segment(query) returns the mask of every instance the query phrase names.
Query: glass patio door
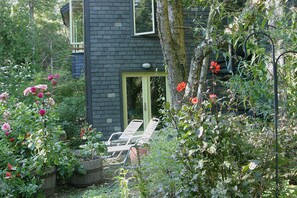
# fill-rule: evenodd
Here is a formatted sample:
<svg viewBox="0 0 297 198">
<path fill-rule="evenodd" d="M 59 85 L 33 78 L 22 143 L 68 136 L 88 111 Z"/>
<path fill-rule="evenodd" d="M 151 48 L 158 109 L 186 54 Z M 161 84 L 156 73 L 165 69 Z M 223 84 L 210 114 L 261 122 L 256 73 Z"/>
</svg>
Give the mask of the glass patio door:
<svg viewBox="0 0 297 198">
<path fill-rule="evenodd" d="M 159 110 L 163 107 L 164 102 L 168 99 L 168 90 L 166 74 L 164 73 L 123 73 L 123 81 L 122 85 L 123 91 L 123 101 L 124 123 L 125 128 L 129 122 L 134 119 L 143 119 L 144 121 L 143 127 L 146 127 L 149 121 L 153 117 L 160 118 L 160 114 Z"/>
</svg>

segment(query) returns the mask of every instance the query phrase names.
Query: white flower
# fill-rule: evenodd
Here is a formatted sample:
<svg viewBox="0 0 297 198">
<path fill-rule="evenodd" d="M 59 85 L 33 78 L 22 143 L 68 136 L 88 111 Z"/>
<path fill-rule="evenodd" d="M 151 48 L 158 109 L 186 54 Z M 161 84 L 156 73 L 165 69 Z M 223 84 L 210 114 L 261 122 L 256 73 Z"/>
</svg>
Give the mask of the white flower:
<svg viewBox="0 0 297 198">
<path fill-rule="evenodd" d="M 250 170 L 254 170 L 257 166 L 259 163 L 258 161 L 251 161 L 249 164 L 249 168 Z"/>
</svg>

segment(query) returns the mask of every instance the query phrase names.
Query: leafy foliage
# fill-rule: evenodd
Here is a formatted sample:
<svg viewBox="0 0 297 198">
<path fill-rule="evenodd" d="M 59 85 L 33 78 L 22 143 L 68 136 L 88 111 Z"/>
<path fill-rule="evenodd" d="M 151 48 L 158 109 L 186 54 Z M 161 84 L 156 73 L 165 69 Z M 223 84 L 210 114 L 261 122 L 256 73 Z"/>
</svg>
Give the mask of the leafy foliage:
<svg viewBox="0 0 297 198">
<path fill-rule="evenodd" d="M 0 66 L 0 84 L 1 82 L 0 91 L 2 93 L 9 90 L 10 94 L 11 95 L 12 95 L 16 97 L 19 97 L 19 93 L 23 91 L 32 80 L 35 72 L 31 65 L 27 63 L 18 65 L 10 61 L 6 61 L 4 64 Z"/>
<path fill-rule="evenodd" d="M 79 138 L 80 129 L 84 126 L 86 122 L 85 93 L 85 83 L 84 78 L 77 79 L 73 79 L 69 78 L 70 74 L 68 72 L 62 75 L 62 82 L 56 88 L 55 92 L 57 96 L 57 101 L 59 104 L 59 108 L 56 109 L 59 115 L 60 119 L 59 123 L 65 131 L 69 139 L 75 138 Z"/>
<path fill-rule="evenodd" d="M 146 194 L 151 197 L 158 196 L 170 197 L 174 197 L 177 192 L 182 188 L 182 182 L 180 178 L 180 172 L 182 168 L 182 164 L 177 160 L 174 154 L 177 148 L 178 142 L 176 136 L 176 132 L 172 130 L 168 127 L 161 130 L 153 139 L 150 145 L 149 151 L 149 155 L 141 157 L 141 166 L 135 175 L 138 184 L 138 188 L 142 194 Z M 140 176 L 145 179 L 140 180 Z"/>
<path fill-rule="evenodd" d="M 50 65 L 51 58 L 53 58 L 54 64 L 58 67 L 69 65 L 69 59 L 64 57 L 70 56 L 70 48 L 68 43 L 67 32 L 63 28 L 60 14 L 56 11 L 57 0 L 35 1 L 31 10 L 29 9 L 31 1 L 25 0 L 20 0 L 13 4 L 10 0 L 4 0 L 0 2 L 0 12 L 2 13 L 0 17 L 0 22 L 2 26 L 0 33 L 0 64 L 2 64 L 8 60 L 15 62 L 15 64 L 34 63 L 34 69 L 39 69 L 43 66 L 46 67 Z"/>
</svg>

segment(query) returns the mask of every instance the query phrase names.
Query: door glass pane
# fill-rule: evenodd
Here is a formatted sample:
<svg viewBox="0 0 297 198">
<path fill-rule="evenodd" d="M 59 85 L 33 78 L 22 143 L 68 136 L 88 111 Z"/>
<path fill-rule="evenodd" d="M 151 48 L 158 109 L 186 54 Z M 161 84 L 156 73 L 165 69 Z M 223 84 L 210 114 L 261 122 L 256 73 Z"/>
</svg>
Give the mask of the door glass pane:
<svg viewBox="0 0 297 198">
<path fill-rule="evenodd" d="M 151 107 L 152 117 L 161 118 L 161 114 L 159 111 L 163 108 L 166 101 L 166 78 L 163 76 L 159 77 L 152 77 L 150 78 L 151 96 Z M 160 128 L 159 126 L 158 128 Z"/>
<path fill-rule="evenodd" d="M 143 106 L 142 87 L 142 77 L 128 77 L 126 78 L 127 102 L 127 107 L 128 125 L 132 119 L 142 119 L 143 121 Z"/>
</svg>

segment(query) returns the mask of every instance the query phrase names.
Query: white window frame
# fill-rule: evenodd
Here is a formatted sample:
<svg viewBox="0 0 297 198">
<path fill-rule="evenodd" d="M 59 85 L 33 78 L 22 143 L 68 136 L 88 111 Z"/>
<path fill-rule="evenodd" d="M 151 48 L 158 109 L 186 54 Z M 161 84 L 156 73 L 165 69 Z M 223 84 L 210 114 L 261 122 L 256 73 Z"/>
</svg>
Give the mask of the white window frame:
<svg viewBox="0 0 297 198">
<path fill-rule="evenodd" d="M 152 19 L 152 31 L 146 32 L 137 33 L 136 30 L 136 22 L 135 18 L 136 20 L 135 9 L 135 1 L 137 0 L 133 0 L 132 2 L 133 6 L 132 4 L 133 14 L 133 32 L 135 36 L 146 35 L 153 34 L 157 33 L 155 31 L 155 5 L 154 0 L 151 0 L 151 2 L 152 8 L 151 6 L 152 11 L 151 15 Z"/>
<path fill-rule="evenodd" d="M 84 43 L 84 41 L 80 42 L 75 42 L 74 36 L 73 33 L 73 7 L 72 2 L 83 2 L 83 0 L 69 0 L 69 14 L 70 12 L 69 23 L 70 25 L 69 26 L 70 30 L 69 28 L 70 32 L 70 44 L 75 45 L 83 45 Z M 84 34 L 84 27 L 82 27 L 83 29 L 82 28 L 83 32 L 83 36 Z M 83 21 L 84 23 L 84 20 Z M 84 36 L 83 37 L 84 39 Z"/>
</svg>

